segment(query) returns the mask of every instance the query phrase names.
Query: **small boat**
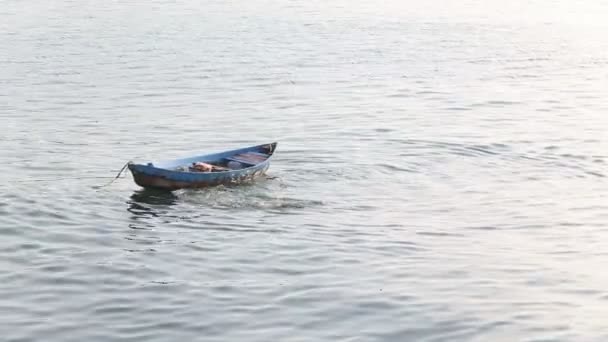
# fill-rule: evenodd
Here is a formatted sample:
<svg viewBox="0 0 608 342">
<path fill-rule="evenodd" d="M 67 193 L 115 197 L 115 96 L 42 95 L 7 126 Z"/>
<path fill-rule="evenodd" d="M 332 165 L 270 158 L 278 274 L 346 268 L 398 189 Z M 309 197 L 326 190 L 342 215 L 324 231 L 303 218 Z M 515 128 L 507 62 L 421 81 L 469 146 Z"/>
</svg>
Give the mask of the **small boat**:
<svg viewBox="0 0 608 342">
<path fill-rule="evenodd" d="M 278 143 L 265 144 L 222 152 L 162 162 L 151 162 L 144 164 L 129 163 L 128 167 L 132 174 L 136 184 L 145 188 L 154 188 L 168 190 L 176 190 L 184 188 L 200 188 L 225 184 L 236 184 L 254 179 L 264 174 L 269 167 L 270 160 Z"/>
</svg>

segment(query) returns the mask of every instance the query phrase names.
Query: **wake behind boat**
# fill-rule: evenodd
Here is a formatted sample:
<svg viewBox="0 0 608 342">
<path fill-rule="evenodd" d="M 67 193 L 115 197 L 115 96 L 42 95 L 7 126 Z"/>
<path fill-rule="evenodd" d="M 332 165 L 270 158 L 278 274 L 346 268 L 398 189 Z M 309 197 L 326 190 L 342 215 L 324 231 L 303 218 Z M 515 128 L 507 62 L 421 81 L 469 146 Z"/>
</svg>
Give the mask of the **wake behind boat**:
<svg viewBox="0 0 608 342">
<path fill-rule="evenodd" d="M 271 157 L 276 149 L 277 142 L 260 145 L 211 154 L 161 162 L 151 162 L 144 164 L 129 163 L 128 167 L 132 174 L 136 184 L 145 188 L 155 188 L 169 190 L 175 190 L 185 188 L 200 188 L 225 184 L 236 184 L 254 179 L 264 174 L 269 167 Z"/>
</svg>

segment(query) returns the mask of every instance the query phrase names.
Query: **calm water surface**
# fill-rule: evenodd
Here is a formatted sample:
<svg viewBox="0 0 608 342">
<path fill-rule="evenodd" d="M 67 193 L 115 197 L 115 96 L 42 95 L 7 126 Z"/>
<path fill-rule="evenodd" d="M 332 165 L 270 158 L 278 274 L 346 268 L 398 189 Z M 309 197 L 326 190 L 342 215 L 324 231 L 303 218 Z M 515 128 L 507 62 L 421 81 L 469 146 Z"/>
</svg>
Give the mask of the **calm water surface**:
<svg viewBox="0 0 608 342">
<path fill-rule="evenodd" d="M 608 6 L 598 1 L 398 1 L 152 1 L 92 2 L 0 0 L 0 120 L 0 340 L 9 341 L 608 341 L 608 201 Z M 268 177 L 248 186 L 168 193 L 142 192 L 128 176 L 100 189 L 128 160 L 162 159 L 276 140 L 280 143 Z"/>
</svg>

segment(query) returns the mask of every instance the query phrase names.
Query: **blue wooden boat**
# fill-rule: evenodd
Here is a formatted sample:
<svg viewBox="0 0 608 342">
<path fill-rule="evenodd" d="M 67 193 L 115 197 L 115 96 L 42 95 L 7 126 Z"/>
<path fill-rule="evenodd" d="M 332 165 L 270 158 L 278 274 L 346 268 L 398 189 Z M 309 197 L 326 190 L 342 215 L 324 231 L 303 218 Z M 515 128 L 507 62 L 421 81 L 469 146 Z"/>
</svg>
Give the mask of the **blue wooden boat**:
<svg viewBox="0 0 608 342">
<path fill-rule="evenodd" d="M 133 176 L 135 183 L 144 188 L 153 188 L 169 190 L 175 190 L 185 188 L 200 188 L 225 184 L 236 184 L 254 179 L 264 174 L 269 167 L 271 157 L 276 149 L 277 142 L 216 153 L 162 162 L 151 162 L 144 164 L 129 163 L 128 167 Z M 214 169 L 202 171 L 196 167 L 200 165 L 212 165 Z"/>
</svg>

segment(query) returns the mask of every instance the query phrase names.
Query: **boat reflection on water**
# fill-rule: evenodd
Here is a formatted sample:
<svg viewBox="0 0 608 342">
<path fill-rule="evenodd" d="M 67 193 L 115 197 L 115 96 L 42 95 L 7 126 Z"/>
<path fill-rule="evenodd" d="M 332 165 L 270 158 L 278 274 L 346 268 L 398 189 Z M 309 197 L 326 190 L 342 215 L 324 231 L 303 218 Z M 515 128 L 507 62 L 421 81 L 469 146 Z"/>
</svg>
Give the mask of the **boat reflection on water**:
<svg viewBox="0 0 608 342">
<path fill-rule="evenodd" d="M 172 220 L 174 216 L 172 213 L 178 200 L 178 196 L 172 192 L 152 189 L 142 189 L 134 192 L 126 202 L 127 206 L 126 210 L 131 214 L 127 225 L 128 229 L 125 233 L 124 239 L 130 242 L 123 249 L 128 252 L 149 253 L 154 253 L 160 244 L 166 244 L 169 240 L 163 237 L 158 229 L 160 223 Z"/>
<path fill-rule="evenodd" d="M 156 205 L 174 205 L 179 197 L 174 193 L 166 190 L 154 189 L 143 189 L 134 192 L 130 198 L 134 202 L 145 204 Z"/>
<path fill-rule="evenodd" d="M 128 206 L 126 210 L 135 215 L 132 219 L 137 219 L 137 217 L 148 216 L 158 217 L 161 213 L 165 212 L 167 208 L 176 204 L 178 199 L 177 195 L 169 191 L 150 189 L 144 189 L 142 190 L 136 191 L 130 196 L 130 200 L 127 201 Z"/>
</svg>

